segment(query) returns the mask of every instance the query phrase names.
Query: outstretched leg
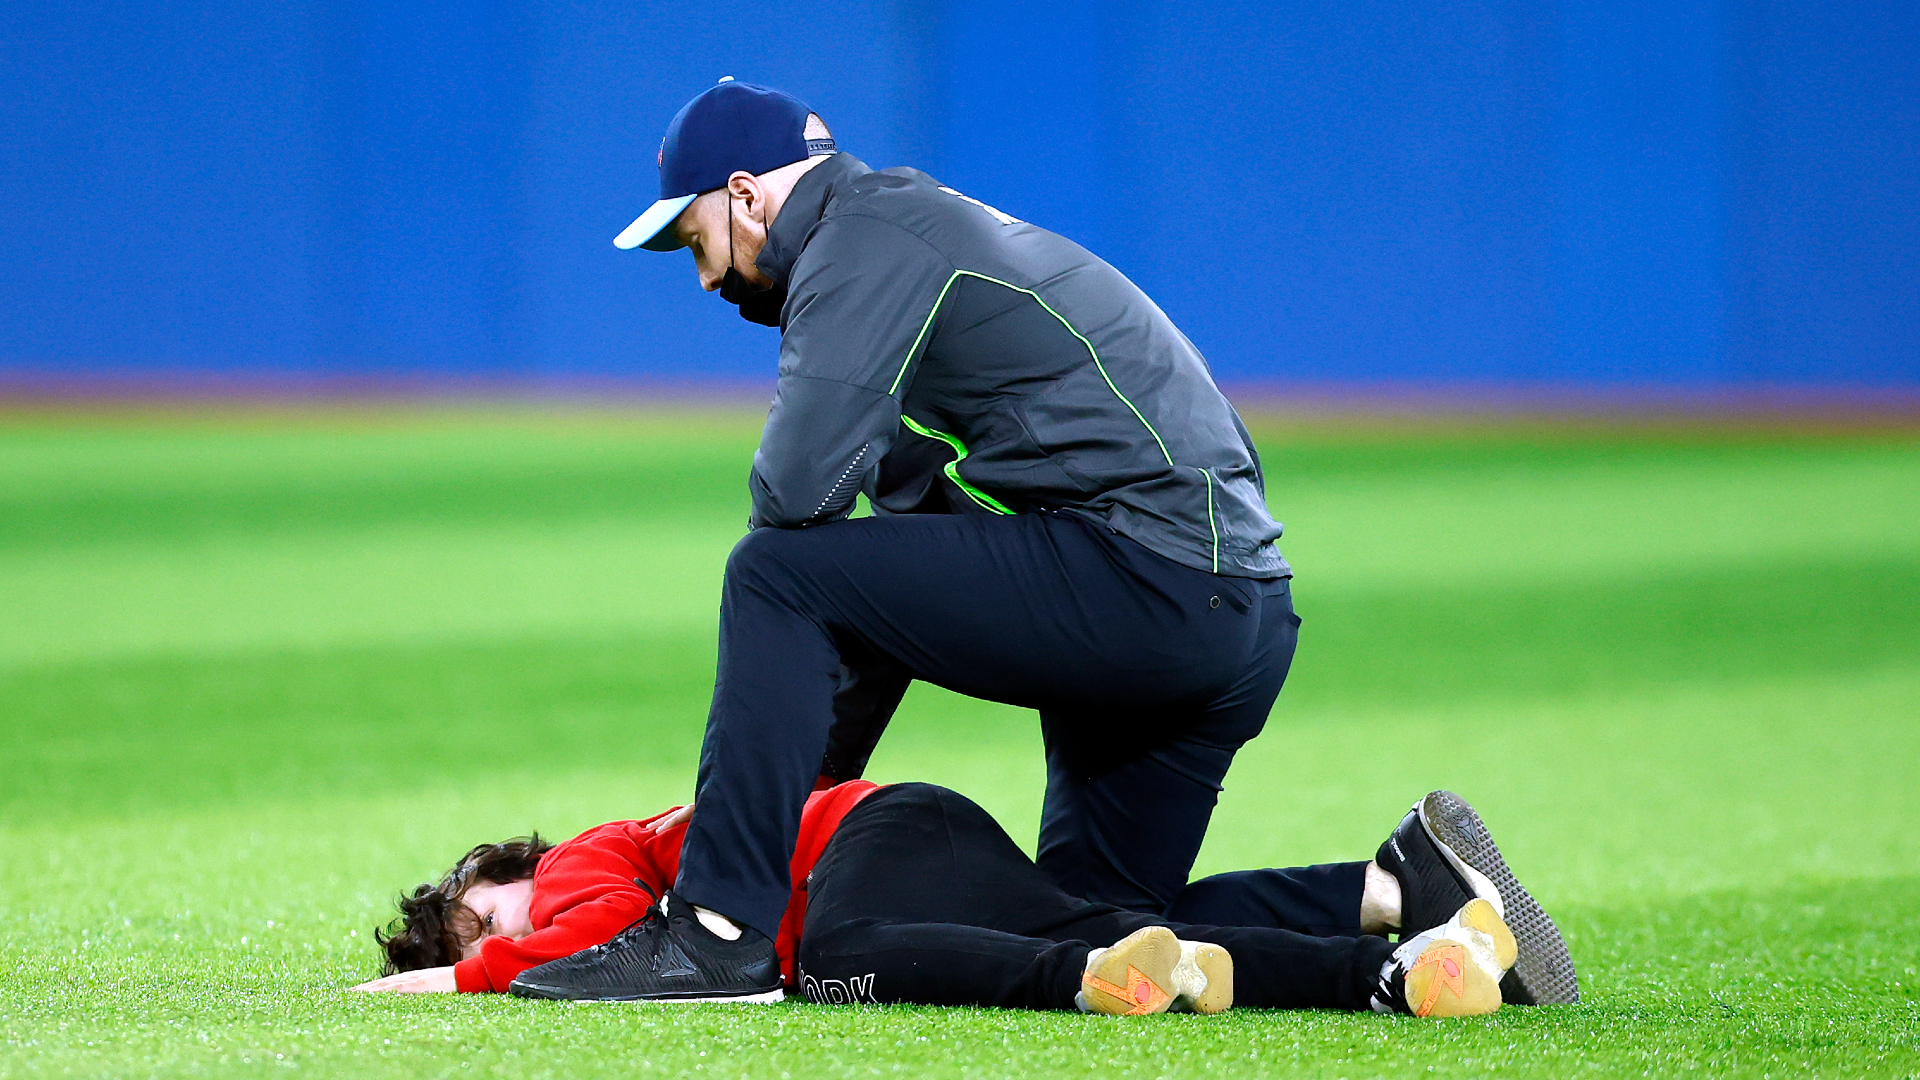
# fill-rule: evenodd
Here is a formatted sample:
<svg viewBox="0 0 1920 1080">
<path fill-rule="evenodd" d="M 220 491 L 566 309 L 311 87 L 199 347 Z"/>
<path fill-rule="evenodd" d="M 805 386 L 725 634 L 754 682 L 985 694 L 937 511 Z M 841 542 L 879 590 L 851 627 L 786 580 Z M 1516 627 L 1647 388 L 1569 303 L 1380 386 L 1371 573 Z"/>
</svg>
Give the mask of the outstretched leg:
<svg viewBox="0 0 1920 1080">
<path fill-rule="evenodd" d="M 1024 855 L 993 819 L 964 796 L 932 785 L 908 784 L 882 789 L 850 812 L 814 870 L 800 959 L 803 987 L 814 1000 L 967 1004 L 1050 1009 L 1073 1008 L 1090 953 L 1147 926 L 1168 925 L 1182 938 L 1219 943 L 1234 953 L 1240 1005 L 1365 1009 L 1393 947 L 1382 938 L 1314 937 L 1268 928 L 1191 926 L 1068 895 Z"/>
<path fill-rule="evenodd" d="M 1314 936 L 1356 936 L 1377 931 L 1365 926 L 1362 913 L 1368 882 L 1367 862 L 1352 862 L 1293 868 L 1259 869 L 1222 873 L 1188 883 L 1175 897 L 1164 915 L 1173 922 L 1285 929 Z"/>
</svg>

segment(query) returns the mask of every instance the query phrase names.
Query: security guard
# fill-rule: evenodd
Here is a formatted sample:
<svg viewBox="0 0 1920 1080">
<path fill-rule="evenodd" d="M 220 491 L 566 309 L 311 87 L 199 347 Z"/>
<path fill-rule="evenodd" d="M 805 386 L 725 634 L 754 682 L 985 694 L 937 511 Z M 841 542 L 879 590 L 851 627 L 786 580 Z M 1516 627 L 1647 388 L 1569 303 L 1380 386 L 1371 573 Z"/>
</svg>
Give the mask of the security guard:
<svg viewBox="0 0 1920 1080">
<path fill-rule="evenodd" d="M 841 152 L 808 106 L 778 91 L 723 79 L 674 116 L 660 150 L 661 198 L 615 241 L 620 248 L 692 249 L 701 283 L 782 334 L 778 387 L 751 470 L 751 529 L 727 561 L 718 672 L 678 881 L 652 916 L 571 969 L 572 996 L 664 1000 L 774 1000 L 781 982 L 772 943 L 790 901 L 789 871 L 802 807 L 817 784 L 857 778 L 910 681 L 1039 710 L 1049 770 L 1037 862 L 1069 894 L 1157 915 L 1184 885 L 1235 750 L 1260 731 L 1291 664 L 1298 624 L 1253 442 L 1193 345 L 1137 286 L 1085 248 L 907 169 L 875 170 Z M 847 517 L 863 491 L 875 515 Z"/>
</svg>

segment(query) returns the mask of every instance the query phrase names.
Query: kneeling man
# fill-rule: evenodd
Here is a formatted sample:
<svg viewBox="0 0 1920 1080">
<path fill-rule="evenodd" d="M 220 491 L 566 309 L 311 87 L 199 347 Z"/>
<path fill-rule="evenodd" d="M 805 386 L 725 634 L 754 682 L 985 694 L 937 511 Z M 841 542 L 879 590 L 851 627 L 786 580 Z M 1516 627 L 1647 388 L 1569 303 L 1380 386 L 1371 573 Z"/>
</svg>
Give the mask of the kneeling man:
<svg viewBox="0 0 1920 1080">
<path fill-rule="evenodd" d="M 723 79 L 674 116 L 659 151 L 661 198 L 615 241 L 620 247 L 691 250 L 699 280 L 781 334 L 779 382 L 751 473 L 751 530 L 729 557 L 721 601 L 720 657 L 677 898 L 738 930 L 744 944 L 721 951 L 670 921 L 612 942 L 578 977 L 615 995 L 758 998 L 778 988 L 771 971 L 802 809 L 814 785 L 856 779 L 912 679 L 1039 711 L 1049 772 L 1037 864 L 1065 894 L 1140 914 L 1163 914 L 1185 884 L 1234 753 L 1261 731 L 1292 662 L 1298 625 L 1255 446 L 1193 345 L 1137 286 L 1088 250 L 908 169 L 873 170 L 838 147 L 809 107 L 780 92 Z M 687 955 L 698 975 L 664 979 L 666 955 Z M 862 492 L 877 516 L 847 519 Z M 1177 223 L 1143 220 L 1138 228 L 1173 234 Z"/>
</svg>

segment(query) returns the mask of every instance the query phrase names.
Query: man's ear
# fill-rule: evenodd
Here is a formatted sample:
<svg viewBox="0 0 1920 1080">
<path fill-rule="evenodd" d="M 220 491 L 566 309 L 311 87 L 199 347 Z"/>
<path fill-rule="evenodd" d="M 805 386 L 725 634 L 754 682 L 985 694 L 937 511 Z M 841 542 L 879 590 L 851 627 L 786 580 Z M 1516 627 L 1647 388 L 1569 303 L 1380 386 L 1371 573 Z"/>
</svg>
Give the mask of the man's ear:
<svg viewBox="0 0 1920 1080">
<path fill-rule="evenodd" d="M 749 213 L 757 209 L 764 210 L 767 194 L 757 177 L 744 171 L 736 171 L 729 176 L 727 186 L 730 196 L 743 202 L 742 209 Z"/>
</svg>

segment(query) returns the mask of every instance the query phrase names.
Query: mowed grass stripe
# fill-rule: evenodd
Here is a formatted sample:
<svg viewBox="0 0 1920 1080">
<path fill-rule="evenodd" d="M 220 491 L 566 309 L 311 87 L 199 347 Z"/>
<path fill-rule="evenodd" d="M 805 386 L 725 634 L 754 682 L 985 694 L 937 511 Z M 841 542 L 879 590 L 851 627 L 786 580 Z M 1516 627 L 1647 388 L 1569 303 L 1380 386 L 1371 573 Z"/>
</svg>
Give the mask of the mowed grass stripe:
<svg viewBox="0 0 1920 1080">
<path fill-rule="evenodd" d="M 1659 896 L 1742 886 L 1771 887 L 1796 876 L 1835 880 L 1920 874 L 1920 830 L 1914 829 L 1909 780 L 1920 773 L 1920 728 L 1911 721 L 1920 698 L 1920 664 L 1902 670 L 1702 684 L 1583 700 L 1340 710 L 1300 724 L 1274 723 L 1237 758 L 1196 872 L 1212 873 L 1250 865 L 1296 865 L 1367 858 L 1418 793 L 1449 787 L 1472 800 L 1533 892 L 1552 903 L 1615 903 L 1643 893 Z"/>
<path fill-rule="evenodd" d="M 123 544 L 144 550 L 217 541 L 232 533 L 260 540 L 420 524 L 439 530 L 517 522 L 645 521 L 677 524 L 720 517 L 738 530 L 744 521 L 746 475 L 759 420 L 744 410 L 707 409 L 688 415 L 655 412 L 608 416 L 574 414 L 374 416 L 356 425 L 351 414 L 319 428 L 290 431 L 215 412 L 203 424 L 143 426 L 81 416 L 69 427 L 0 428 L 0 552 Z"/>
<path fill-rule="evenodd" d="M 1802 561 L 1793 567 L 1758 575 L 1738 565 L 1709 571 L 1623 574 L 1595 579 L 1500 587 L 1475 582 L 1438 581 L 1429 589 L 1388 592 L 1297 581 L 1294 600 L 1303 617 L 1300 649 L 1275 717 L 1347 704 L 1416 702 L 1570 700 L 1698 681 L 1722 685 L 1799 673 L 1868 671 L 1920 661 L 1920 559 Z"/>
<path fill-rule="evenodd" d="M 423 781 L 467 775 L 476 745 L 511 747 L 516 768 L 558 767 L 594 756 L 690 761 L 697 746 L 713 675 L 713 624 L 705 604 L 717 583 L 717 569 L 684 589 L 677 606 L 656 595 L 628 599 L 630 613 L 599 604 L 619 592 L 597 584 L 581 591 L 597 600 L 570 610 L 576 624 L 657 612 L 649 631 L 557 637 L 502 634 L 502 638 L 270 651 L 237 635 L 232 654 L 159 656 L 54 664 L 0 673 L 11 722 L 0 730 L 0 758 L 12 766 L 0 807 L 14 814 L 118 812 L 128 807 L 364 790 L 409 777 Z M 1522 704 L 1638 696 L 1670 686 L 1738 687 L 1745 681 L 1834 672 L 1874 672 L 1920 659 L 1920 563 L 1814 566 L 1764 582 L 1733 572 L 1502 591 L 1463 585 L 1408 595 L 1299 589 L 1303 645 L 1271 724 L 1283 729 L 1326 712 L 1377 707 L 1423 708 L 1439 703 Z M 952 722 L 962 732 L 981 721 L 964 714 Z M 281 632 L 305 613 L 283 612 Z"/>
<path fill-rule="evenodd" d="M 1920 875 L 1920 836 L 1912 830 L 1906 779 L 1920 769 L 1920 738 L 1902 710 L 1920 698 L 1920 668 L 1903 673 L 1761 681 L 1735 692 L 1708 689 L 1492 712 L 1470 708 L 1373 710 L 1270 731 L 1244 751 L 1231 776 L 1197 872 L 1366 858 L 1398 817 L 1403 794 L 1444 784 L 1468 791 L 1533 889 L 1556 910 L 1566 905 L 1598 911 L 1744 888 L 1771 891 L 1795 882 L 1867 881 Z M 177 801 L 170 813 L 136 812 L 33 822 L 9 814 L 0 838 L 15 855 L 0 908 L 9 925 L 97 935 L 107 923 L 193 914 L 210 947 L 229 948 L 250 921 L 273 920 L 295 932 L 311 916 L 364 934 L 395 888 L 433 875 L 476 840 L 536 830 L 562 836 L 611 817 L 653 812 L 686 798 L 691 777 L 677 755 L 643 747 L 629 757 L 578 760 L 541 769 L 501 767 L 512 746 L 476 740 L 468 775 L 246 803 Z M 970 792 L 1030 847 L 1037 823 L 1038 739 L 1027 723 L 1004 729 L 1000 718 L 968 716 L 972 702 L 941 694 L 916 703 L 873 761 L 876 780 L 934 780 Z M 365 756 L 404 767 L 406 746 L 374 742 Z M 969 719 L 972 742 L 956 746 L 952 724 Z M 1468 760 L 1457 755 L 1469 730 L 1480 746 Z"/>
<path fill-rule="evenodd" d="M 110 549 L 49 547 L 0 562 L 0 669 L 147 654 L 187 657 L 317 647 L 577 633 L 583 630 L 712 634 L 724 561 L 743 530 L 697 519 L 669 524 L 601 520 L 560 525 L 530 521 L 440 529 L 419 523 L 341 533 L 257 539 L 235 534 L 185 547 L 117 545 Z"/>
<path fill-rule="evenodd" d="M 0 667 L 147 651 L 175 654 L 459 636 L 464 632 L 550 634 L 585 625 L 614 629 L 707 625 L 718 571 L 746 516 L 744 473 L 752 442 L 740 413 L 700 414 L 709 429 L 658 416 L 589 425 L 565 413 L 545 432 L 517 413 L 497 431 L 470 417 L 286 435 L 236 424 L 171 432 L 191 450 L 167 449 L 168 430 L 0 433 L 0 612 Z M 1300 591 L 1414 593 L 1463 585 L 1506 588 L 1657 575 L 1741 573 L 1768 580 L 1834 561 L 1900 561 L 1920 533 L 1920 452 L 1911 442 L 1813 440 L 1800 447 L 1647 443 L 1522 446 L 1464 440 L 1331 446 L 1273 446 L 1272 500 L 1290 529 L 1284 546 L 1300 571 Z M 1397 449 L 1404 474 L 1381 469 Z"/>
<path fill-rule="evenodd" d="M 1441 785 L 1473 798 L 1543 897 L 1591 903 L 1636 892 L 1679 893 L 1801 876 L 1874 878 L 1920 872 L 1920 831 L 1913 830 L 1908 779 L 1920 772 L 1920 736 L 1910 718 L 1920 692 L 1919 667 L 1902 672 L 1754 680 L 1742 687 L 1698 686 L 1596 700 L 1525 705 L 1359 708 L 1275 724 L 1237 760 L 1196 873 L 1366 858 L 1416 794 Z M 37 798 L 7 807 L 7 838 L 23 851 L 9 883 L 31 907 L 46 893 L 32 882 L 42 852 L 85 875 L 84 851 L 127 845 L 137 858 L 152 858 L 151 839 L 183 828 L 198 861 L 223 859 L 234 830 L 272 848 L 377 849 L 391 832 L 439 838 L 416 852 L 410 869 L 370 866 L 357 885 L 383 891 L 392 880 L 426 873 L 483 837 L 535 828 L 566 835 L 604 819 L 647 814 L 689 798 L 700 724 L 674 718 L 692 699 L 664 694 L 659 706 L 633 706 L 626 694 L 654 689 L 609 669 L 599 693 L 526 722 L 509 694 L 489 713 L 450 713 L 408 734 L 377 711 L 355 722 L 345 714 L 256 736 L 237 731 L 183 753 L 159 740 L 133 748 L 162 757 L 165 767 L 135 773 L 124 761 L 74 760 L 70 785 L 42 779 Z M 1031 848 L 1043 779 L 1038 731 L 1025 713 L 918 689 L 872 763 L 875 779 L 941 782 L 976 797 Z M 103 789 L 102 775 L 122 776 L 127 793 Z M 79 758 L 95 738 L 63 744 Z"/>
</svg>

